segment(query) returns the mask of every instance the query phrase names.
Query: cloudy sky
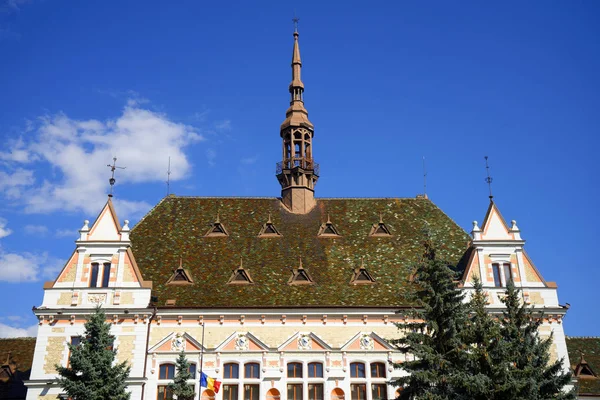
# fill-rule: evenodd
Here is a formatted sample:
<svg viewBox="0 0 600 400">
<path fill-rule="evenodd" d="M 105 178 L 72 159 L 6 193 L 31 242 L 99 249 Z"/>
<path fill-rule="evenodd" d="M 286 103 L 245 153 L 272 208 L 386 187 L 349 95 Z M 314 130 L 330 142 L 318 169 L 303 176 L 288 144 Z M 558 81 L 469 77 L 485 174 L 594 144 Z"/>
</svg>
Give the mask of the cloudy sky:
<svg viewBox="0 0 600 400">
<path fill-rule="evenodd" d="M 34 335 L 36 326 L 30 307 L 41 304 L 43 281 L 54 279 L 71 252 L 84 219 L 94 220 L 106 200 L 113 156 L 123 168 L 116 171 L 115 202 L 119 217 L 136 222 L 167 193 L 167 165 L 171 159 L 170 192 L 180 195 L 217 196 L 276 196 L 280 193 L 273 169 L 281 154 L 278 128 L 288 106 L 293 9 L 299 15 L 306 105 L 316 129 L 313 153 L 322 166 L 317 197 L 411 197 L 423 192 L 423 156 L 427 167 L 427 193 L 433 201 L 467 231 L 473 220 L 482 220 L 488 204 L 484 157 L 489 155 L 495 199 L 507 220 L 516 219 L 527 242 L 526 249 L 547 280 L 558 282 L 560 302 L 572 304 L 564 324 L 568 335 L 600 335 L 594 315 L 600 273 L 593 260 L 599 237 L 597 146 L 600 123 L 600 45 L 600 5 L 595 1 L 508 1 L 494 4 L 475 1 L 386 2 L 316 1 L 211 2 L 0 0 L 0 277 L 0 337 Z"/>
</svg>

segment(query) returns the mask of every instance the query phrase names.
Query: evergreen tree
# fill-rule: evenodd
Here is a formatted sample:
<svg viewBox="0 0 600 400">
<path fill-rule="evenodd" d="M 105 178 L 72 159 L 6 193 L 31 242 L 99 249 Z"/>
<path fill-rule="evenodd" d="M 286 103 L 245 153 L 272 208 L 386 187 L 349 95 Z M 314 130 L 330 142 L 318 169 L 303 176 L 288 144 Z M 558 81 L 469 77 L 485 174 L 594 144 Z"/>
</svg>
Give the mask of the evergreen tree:
<svg viewBox="0 0 600 400">
<path fill-rule="evenodd" d="M 509 281 L 503 302 L 505 306 L 500 324 L 500 334 L 508 349 L 500 355 L 508 356 L 507 379 L 503 387 L 512 386 L 498 399 L 509 399 L 536 400 L 556 399 L 567 400 L 576 398 L 573 391 L 564 392 L 564 387 L 571 382 L 571 373 L 563 371 L 562 366 L 563 359 L 550 362 L 550 347 L 552 343 L 552 335 L 544 339 L 539 337 L 538 329 L 541 323 L 541 315 L 534 315 L 534 310 L 520 301 L 520 291 L 516 289 L 512 281 Z"/>
<path fill-rule="evenodd" d="M 176 361 L 176 373 L 174 378 L 174 382 L 168 385 L 169 388 L 178 400 L 193 400 L 195 396 L 194 386 L 188 384 L 188 381 L 193 378 L 189 370 L 190 365 L 186 358 L 185 354 L 182 350 Z"/>
<path fill-rule="evenodd" d="M 95 311 L 88 319 L 84 326 L 86 331 L 80 338 L 80 343 L 76 346 L 69 344 L 70 360 L 68 367 L 55 366 L 58 373 L 57 383 L 72 400 L 107 400 L 111 399 L 126 400 L 130 399 L 130 393 L 125 390 L 127 386 L 125 381 L 129 375 L 130 369 L 126 362 L 114 364 L 116 352 L 113 348 L 114 337 L 110 335 L 110 323 L 107 323 L 104 311 L 98 306 Z"/>
<path fill-rule="evenodd" d="M 409 354 L 411 360 L 393 366 L 400 368 L 410 374 L 392 381 L 394 385 L 403 387 L 399 399 L 457 399 L 468 398 L 457 391 L 456 384 L 462 377 L 466 361 L 465 345 L 462 339 L 462 331 L 466 322 L 466 307 L 463 302 L 464 293 L 458 289 L 455 281 L 456 275 L 446 262 L 439 260 L 436 255 L 436 250 L 428 238 L 425 247 L 425 251 L 421 261 L 415 268 L 414 281 L 418 288 L 414 300 L 417 306 L 409 313 L 413 318 L 423 322 L 413 322 L 397 325 L 406 335 L 394 342 L 403 353 Z"/>
</svg>

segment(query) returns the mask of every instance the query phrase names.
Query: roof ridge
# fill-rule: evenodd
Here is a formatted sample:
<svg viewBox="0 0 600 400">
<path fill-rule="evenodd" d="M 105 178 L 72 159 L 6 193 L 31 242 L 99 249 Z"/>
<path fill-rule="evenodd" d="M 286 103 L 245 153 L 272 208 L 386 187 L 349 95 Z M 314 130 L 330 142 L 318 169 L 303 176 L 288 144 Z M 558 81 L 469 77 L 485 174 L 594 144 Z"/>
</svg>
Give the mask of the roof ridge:
<svg viewBox="0 0 600 400">
<path fill-rule="evenodd" d="M 600 336 L 573 336 L 565 335 L 565 338 L 568 339 L 589 339 L 600 340 Z"/>
</svg>

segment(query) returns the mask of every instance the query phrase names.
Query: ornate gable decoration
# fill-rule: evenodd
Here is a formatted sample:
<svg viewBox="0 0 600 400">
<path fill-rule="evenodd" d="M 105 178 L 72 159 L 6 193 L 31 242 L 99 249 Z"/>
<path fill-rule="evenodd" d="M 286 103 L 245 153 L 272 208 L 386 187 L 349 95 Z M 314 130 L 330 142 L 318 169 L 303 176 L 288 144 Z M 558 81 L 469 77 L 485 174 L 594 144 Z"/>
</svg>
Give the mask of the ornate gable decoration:
<svg viewBox="0 0 600 400">
<path fill-rule="evenodd" d="M 261 230 L 258 235 L 260 237 L 280 237 L 282 236 L 274 225 L 271 220 L 271 215 L 269 214 L 268 220 L 263 226 Z"/>
<path fill-rule="evenodd" d="M 243 266 L 243 261 L 244 260 L 240 259 L 240 266 L 236 269 L 232 271 L 232 274 L 227 284 L 252 284 L 254 283 L 248 271 L 245 270 Z"/>
<path fill-rule="evenodd" d="M 278 351 L 284 351 L 288 352 L 293 351 L 302 351 L 306 350 L 321 351 L 328 351 L 332 350 L 332 347 L 319 337 L 311 332 L 297 332 L 278 347 Z"/>
<path fill-rule="evenodd" d="M 370 232 L 369 236 L 383 237 L 387 236 L 391 236 L 391 233 L 389 229 L 383 221 L 382 216 L 381 212 L 379 222 L 378 224 L 373 224 Z"/>
<path fill-rule="evenodd" d="M 361 265 L 360 268 L 355 268 L 353 272 L 353 276 L 351 280 L 350 279 L 350 284 L 354 285 L 363 284 L 374 284 L 375 281 L 370 273 L 366 269 L 364 265 L 364 257 L 361 261 Z"/>
<path fill-rule="evenodd" d="M 199 342 L 189 334 L 184 332 L 172 332 L 161 340 L 158 343 L 148 350 L 148 353 L 178 353 L 182 351 L 191 352 L 202 352 L 202 344 Z"/>
<path fill-rule="evenodd" d="M 331 222 L 329 214 L 328 213 L 327 222 L 323 223 L 320 227 L 318 235 L 320 237 L 337 237 L 341 236 L 338 231 L 334 224 Z"/>
<path fill-rule="evenodd" d="M 178 268 L 174 272 L 167 282 L 167 284 L 176 285 L 181 285 L 194 284 L 193 280 L 191 276 L 187 270 L 183 268 L 182 264 L 182 260 L 180 257 L 180 264 Z"/>
<path fill-rule="evenodd" d="M 211 226 L 205 235 L 205 237 L 228 237 L 229 235 L 225 227 L 220 221 L 220 216 L 218 212 L 217 215 L 215 222 L 212 223 Z"/>
<path fill-rule="evenodd" d="M 288 285 L 304 285 L 315 284 L 312 278 L 307 271 L 303 268 L 302 264 L 302 260 L 300 257 L 298 268 L 292 269 L 292 275 L 288 281 Z"/>
<path fill-rule="evenodd" d="M 249 351 L 269 351 L 269 347 L 255 336 L 248 332 L 235 332 L 222 342 L 215 350 L 215 352 L 225 352 L 232 351 L 230 352 Z"/>
<path fill-rule="evenodd" d="M 394 350 L 394 347 L 381 337 L 373 332 L 362 332 L 357 334 L 346 343 L 341 349 L 343 351 L 367 351 L 371 350 L 380 351 L 387 351 Z"/>
</svg>

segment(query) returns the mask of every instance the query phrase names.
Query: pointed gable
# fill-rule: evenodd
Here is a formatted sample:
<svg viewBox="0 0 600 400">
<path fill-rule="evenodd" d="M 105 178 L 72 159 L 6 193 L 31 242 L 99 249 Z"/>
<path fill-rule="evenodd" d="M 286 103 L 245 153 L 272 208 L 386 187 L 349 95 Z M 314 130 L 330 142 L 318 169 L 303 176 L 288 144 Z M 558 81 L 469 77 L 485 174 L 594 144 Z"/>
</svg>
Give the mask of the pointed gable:
<svg viewBox="0 0 600 400">
<path fill-rule="evenodd" d="M 319 237 L 336 237 L 340 236 L 338 231 L 334 224 L 331 222 L 329 214 L 328 213 L 327 221 L 321 225 L 318 234 Z"/>
<path fill-rule="evenodd" d="M 188 333 L 172 332 L 162 339 L 155 345 L 151 347 L 148 351 L 149 354 L 154 353 L 166 353 L 179 352 L 184 349 L 187 352 L 202 352 L 202 344 Z"/>
<path fill-rule="evenodd" d="M 311 332 L 305 333 L 297 332 L 279 346 L 277 350 L 286 352 L 295 351 L 311 350 L 316 351 L 331 351 L 333 348 L 322 339 L 318 336 Z"/>
<path fill-rule="evenodd" d="M 391 234 L 390 230 L 387 226 L 383 221 L 383 218 L 381 212 L 380 215 L 379 221 L 377 224 L 373 224 L 370 232 L 369 236 L 391 236 Z"/>
<path fill-rule="evenodd" d="M 237 269 L 233 270 L 229 280 L 227 284 L 252 284 L 254 283 L 248 271 L 244 269 L 242 259 L 240 259 L 240 265 Z"/>
<path fill-rule="evenodd" d="M 258 235 L 260 237 L 280 237 L 282 236 L 273 223 L 271 219 L 271 214 L 269 214 L 268 220 L 263 226 L 260 231 Z"/>
<path fill-rule="evenodd" d="M 491 201 L 482 225 L 481 240 L 514 240 L 514 235 L 509 230 L 509 228 L 495 203 Z"/>
<path fill-rule="evenodd" d="M 371 284 L 375 283 L 375 281 L 371 274 L 367 270 L 364 264 L 364 257 L 361 261 L 361 267 L 353 269 L 353 275 L 349 283 L 353 285 L 362 284 Z"/>
<path fill-rule="evenodd" d="M 87 241 L 117 241 L 121 240 L 121 227 L 118 221 L 118 218 L 111 199 L 109 198 L 90 230 L 87 236 Z"/>
<path fill-rule="evenodd" d="M 220 216 L 218 212 L 217 215 L 216 220 L 212 223 L 210 228 L 208 230 L 205 235 L 205 237 L 225 237 L 229 236 L 227 230 L 224 225 L 220 220 Z"/>
<path fill-rule="evenodd" d="M 256 351 L 270 351 L 269 347 L 255 336 L 248 332 L 235 332 L 231 335 L 216 348 L 214 352 L 223 352 Z"/>
<path fill-rule="evenodd" d="M 167 282 L 167 284 L 181 285 L 182 284 L 193 284 L 193 280 L 191 276 L 187 270 L 183 268 L 183 261 L 180 257 L 180 264 L 178 268 L 174 272 Z"/>
<path fill-rule="evenodd" d="M 369 332 L 367 333 L 363 332 L 357 334 L 344 345 L 341 349 L 343 351 L 363 351 L 367 350 L 382 351 L 386 351 L 395 350 L 395 348 L 385 340 L 378 335 L 373 332 Z"/>
<path fill-rule="evenodd" d="M 292 275 L 288 281 L 288 285 L 302 285 L 313 284 L 314 282 L 312 278 L 308 272 L 303 267 L 302 263 L 302 259 L 300 257 L 298 268 L 292 269 Z"/>
</svg>

